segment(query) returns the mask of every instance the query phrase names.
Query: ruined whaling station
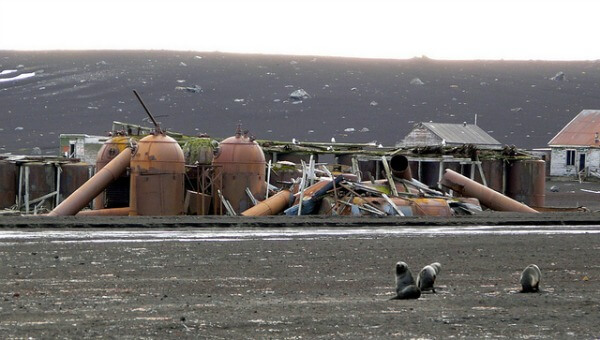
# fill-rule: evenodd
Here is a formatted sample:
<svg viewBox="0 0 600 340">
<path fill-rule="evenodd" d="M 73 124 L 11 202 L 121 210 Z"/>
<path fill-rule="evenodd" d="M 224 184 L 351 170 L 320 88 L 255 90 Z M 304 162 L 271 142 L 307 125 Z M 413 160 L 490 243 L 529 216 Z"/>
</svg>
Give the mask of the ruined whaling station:
<svg viewBox="0 0 600 340">
<path fill-rule="evenodd" d="M 121 122 L 113 122 L 111 136 L 61 135 L 61 157 L 27 156 L 3 156 L 0 160 L 0 207 L 6 213 L 57 216 L 81 215 L 124 216 L 225 215 L 260 216 L 272 215 L 409 216 L 448 216 L 476 214 L 488 210 L 536 213 L 556 209 L 544 205 L 546 169 L 545 161 L 514 147 L 502 146 L 494 140 L 486 140 L 485 132 L 475 125 L 421 123 L 404 139 L 403 145 L 388 147 L 373 143 L 299 142 L 257 140 L 238 124 L 233 136 L 221 140 L 202 135 L 192 137 L 165 131 L 155 119 L 138 94 L 134 91 L 154 127 L 150 128 Z M 452 141 L 452 125 L 482 136 L 477 144 L 461 144 Z M 434 129 L 446 129 L 450 135 L 439 143 L 430 133 Z"/>
</svg>

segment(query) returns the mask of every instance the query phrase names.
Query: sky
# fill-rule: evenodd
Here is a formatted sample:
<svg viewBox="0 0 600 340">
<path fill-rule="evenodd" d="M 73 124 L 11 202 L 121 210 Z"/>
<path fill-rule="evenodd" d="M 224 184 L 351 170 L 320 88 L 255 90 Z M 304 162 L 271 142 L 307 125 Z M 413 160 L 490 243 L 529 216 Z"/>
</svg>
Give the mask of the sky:
<svg viewBox="0 0 600 340">
<path fill-rule="evenodd" d="M 407 0 L 245 0 L 0 0 L 0 50 L 49 50 L 142 49 L 329 56 L 401 59 L 424 56 L 435 59 L 600 60 L 598 19 L 600 1 L 590 0 Z"/>
</svg>

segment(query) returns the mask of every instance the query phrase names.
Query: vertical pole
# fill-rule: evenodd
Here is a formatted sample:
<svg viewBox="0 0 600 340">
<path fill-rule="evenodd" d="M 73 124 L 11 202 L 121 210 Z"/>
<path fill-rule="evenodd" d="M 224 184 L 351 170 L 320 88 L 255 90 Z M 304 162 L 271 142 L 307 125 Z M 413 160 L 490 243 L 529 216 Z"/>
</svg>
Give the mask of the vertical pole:
<svg viewBox="0 0 600 340">
<path fill-rule="evenodd" d="M 298 214 L 296 215 L 300 216 L 301 214 L 303 197 L 304 193 L 304 188 L 306 180 L 306 174 L 305 163 L 306 162 L 302 161 L 302 166 L 303 172 L 300 184 L 300 186 L 299 190 L 300 190 L 299 205 Z"/>
<path fill-rule="evenodd" d="M 25 169 L 25 197 L 24 197 L 26 208 L 26 214 L 29 214 L 29 177 L 30 169 L 28 165 L 27 165 Z"/>
<path fill-rule="evenodd" d="M 443 174 L 444 166 L 444 160 L 442 159 L 439 164 L 439 170 L 438 179 L 438 183 L 441 182 Z"/>
<path fill-rule="evenodd" d="M 272 160 L 269 160 L 267 168 L 267 181 L 266 192 L 265 199 L 268 199 L 269 197 L 269 191 L 270 179 L 272 163 Z"/>
<path fill-rule="evenodd" d="M 309 177 L 311 187 L 314 183 L 314 161 L 313 154 L 311 154 L 310 157 L 309 161 L 308 172 L 307 177 Z"/>
<path fill-rule="evenodd" d="M 60 202 L 60 176 L 62 172 L 62 169 L 59 163 L 55 163 L 57 171 L 56 182 L 56 193 L 55 206 L 58 206 Z"/>
<path fill-rule="evenodd" d="M 23 165 L 20 165 L 19 168 L 19 184 L 17 202 L 17 206 L 19 210 L 21 209 L 22 197 L 23 176 Z"/>
</svg>

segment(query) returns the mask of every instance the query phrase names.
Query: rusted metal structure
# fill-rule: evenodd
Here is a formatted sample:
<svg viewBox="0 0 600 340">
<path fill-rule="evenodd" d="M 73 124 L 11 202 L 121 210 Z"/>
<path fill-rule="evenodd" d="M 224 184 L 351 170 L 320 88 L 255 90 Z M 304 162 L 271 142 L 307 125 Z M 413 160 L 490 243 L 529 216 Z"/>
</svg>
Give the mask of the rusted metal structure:
<svg viewBox="0 0 600 340">
<path fill-rule="evenodd" d="M 411 167 L 410 169 L 408 158 L 402 155 L 394 155 L 390 161 L 390 165 L 392 173 L 395 177 L 402 178 L 410 181 L 412 178 Z"/>
<path fill-rule="evenodd" d="M 130 208 L 128 207 L 123 207 L 119 208 L 112 208 L 93 210 L 84 210 L 80 211 L 75 215 L 78 216 L 128 216 Z"/>
<path fill-rule="evenodd" d="M 20 182 L 21 186 L 19 190 L 23 193 L 24 198 L 22 203 L 26 203 L 26 211 L 29 212 L 29 206 L 28 202 L 34 201 L 48 195 L 50 193 L 55 193 L 57 178 L 55 165 L 50 163 L 35 161 L 37 162 L 29 162 L 21 164 Z M 46 208 L 53 208 L 55 205 L 53 200 L 46 200 Z"/>
<path fill-rule="evenodd" d="M 133 92 L 148 115 L 155 127 L 154 132 L 139 141 L 130 163 L 130 216 L 163 216 L 184 214 L 184 195 L 185 159 L 182 149 L 174 138 L 166 135 L 148 109 L 135 89 Z"/>
<path fill-rule="evenodd" d="M 398 210 L 404 216 L 426 216 L 449 217 L 453 215 L 452 211 L 446 199 L 436 198 L 414 198 L 410 199 L 397 197 L 390 197 L 389 200 L 381 197 L 355 197 L 338 212 L 341 215 L 363 215 L 359 207 L 369 206 L 374 208 L 389 215 L 399 215 Z"/>
<path fill-rule="evenodd" d="M 131 154 L 131 149 L 127 148 L 111 161 L 107 164 L 98 172 L 62 202 L 47 215 L 52 216 L 64 216 L 75 215 L 82 209 L 114 180 L 118 179 L 130 164 Z"/>
<path fill-rule="evenodd" d="M 129 182 L 129 177 L 127 172 L 123 172 L 122 176 L 113 182 L 94 199 L 93 205 L 94 209 L 100 209 L 120 207 L 125 207 L 129 206 L 129 191 L 130 187 Z M 99 150 L 96 161 L 96 172 L 100 171 L 104 166 L 118 155 L 118 154 L 129 146 L 129 137 L 125 136 L 114 136 L 105 142 L 105 143 Z"/>
<path fill-rule="evenodd" d="M 242 216 L 259 216 L 276 215 L 282 212 L 289 206 L 292 195 L 289 190 L 283 190 L 263 201 L 241 213 Z"/>
<path fill-rule="evenodd" d="M 186 197 L 184 203 L 186 213 L 194 215 L 207 215 L 211 214 L 211 204 L 212 206 L 212 214 L 217 215 L 221 215 L 223 211 L 222 205 L 212 204 L 218 201 L 217 187 L 222 181 L 222 169 L 217 166 L 201 164 L 195 164 L 193 165 L 186 165 L 186 175 L 188 179 L 186 182 Z"/>
<path fill-rule="evenodd" d="M 503 211 L 537 213 L 537 211 L 526 205 L 512 199 L 478 183 L 450 169 L 446 169 L 441 182 L 442 185 L 466 197 L 474 197 L 480 200 L 480 202 L 492 210 Z"/>
<path fill-rule="evenodd" d="M 224 140 L 219 144 L 219 148 L 213 161 L 213 165 L 218 166 L 222 168 L 222 182 L 220 185 L 223 196 L 229 202 L 236 213 L 242 212 L 253 206 L 246 192 L 247 187 L 257 200 L 264 200 L 266 189 L 266 165 L 264 153 L 259 145 L 252 139 L 247 134 L 243 134 L 239 125 L 235 135 Z"/>
<path fill-rule="evenodd" d="M 81 163 L 71 163 L 57 164 L 57 168 L 59 172 L 59 183 L 58 181 L 59 200 L 61 201 L 68 197 L 87 181 L 91 176 L 91 165 L 87 163 Z"/>
<path fill-rule="evenodd" d="M 8 208 L 12 206 L 16 203 L 17 189 L 17 184 L 16 180 L 18 171 L 17 165 L 15 163 L 6 161 L 0 161 L 0 209 Z"/>
<path fill-rule="evenodd" d="M 527 205 L 537 207 L 543 207 L 545 204 L 545 162 L 541 160 L 517 160 L 510 163 L 508 167 L 507 196 L 512 198 Z"/>
</svg>

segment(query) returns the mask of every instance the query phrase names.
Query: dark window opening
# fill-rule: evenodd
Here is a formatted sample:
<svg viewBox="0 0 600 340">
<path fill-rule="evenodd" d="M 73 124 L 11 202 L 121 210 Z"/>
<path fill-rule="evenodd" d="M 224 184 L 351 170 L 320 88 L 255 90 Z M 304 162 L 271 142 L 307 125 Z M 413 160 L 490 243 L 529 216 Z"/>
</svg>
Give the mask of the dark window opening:
<svg viewBox="0 0 600 340">
<path fill-rule="evenodd" d="M 567 166 L 572 165 L 570 166 L 575 165 L 575 150 L 566 150 L 566 164 Z"/>
</svg>

